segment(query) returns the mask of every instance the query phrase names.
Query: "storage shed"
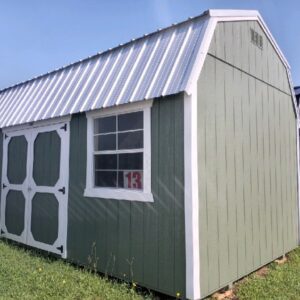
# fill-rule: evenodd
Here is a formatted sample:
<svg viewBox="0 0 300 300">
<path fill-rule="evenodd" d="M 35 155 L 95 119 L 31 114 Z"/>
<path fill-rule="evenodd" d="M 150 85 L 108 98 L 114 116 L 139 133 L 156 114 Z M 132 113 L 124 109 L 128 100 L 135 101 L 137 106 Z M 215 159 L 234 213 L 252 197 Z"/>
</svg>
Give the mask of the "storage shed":
<svg viewBox="0 0 300 300">
<path fill-rule="evenodd" d="M 202 298 L 250 273 L 296 247 L 299 239 L 298 224 L 296 107 L 290 77 L 289 66 L 258 11 L 209 10 L 201 15 L 144 36 L 117 47 L 33 79 L 0 91 L 1 163 L 2 168 L 1 201 L 1 236 L 54 253 L 81 265 L 96 265 L 99 271 L 169 295 L 192 299 Z"/>
</svg>

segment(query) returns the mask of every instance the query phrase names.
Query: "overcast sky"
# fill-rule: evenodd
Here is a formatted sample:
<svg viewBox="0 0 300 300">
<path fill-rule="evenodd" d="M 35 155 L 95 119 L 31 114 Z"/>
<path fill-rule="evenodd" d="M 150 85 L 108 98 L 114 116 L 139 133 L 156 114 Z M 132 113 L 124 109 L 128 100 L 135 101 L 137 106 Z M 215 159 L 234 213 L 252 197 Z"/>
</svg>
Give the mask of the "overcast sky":
<svg viewBox="0 0 300 300">
<path fill-rule="evenodd" d="M 36 0 L 0 0 L 0 89 L 28 79 L 117 45 L 175 22 L 183 21 L 190 16 L 195 16 L 210 8 L 245 9 L 255 9 L 259 10 L 266 22 L 291 66 L 294 84 L 300 86 L 300 54 L 298 49 L 300 45 L 300 0 L 154 0 L 50 0 L 46 1 Z"/>
</svg>

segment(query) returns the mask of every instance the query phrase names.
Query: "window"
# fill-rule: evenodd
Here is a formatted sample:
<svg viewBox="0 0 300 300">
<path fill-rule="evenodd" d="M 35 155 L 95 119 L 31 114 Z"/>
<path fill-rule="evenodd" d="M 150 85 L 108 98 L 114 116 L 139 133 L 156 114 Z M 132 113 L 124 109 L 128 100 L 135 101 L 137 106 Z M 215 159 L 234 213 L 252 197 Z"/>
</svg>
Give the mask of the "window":
<svg viewBox="0 0 300 300">
<path fill-rule="evenodd" d="M 95 180 L 94 185 L 97 187 L 106 187 L 117 188 L 134 189 L 143 190 L 143 111 L 136 112 L 121 114 L 114 116 L 102 117 L 94 119 L 94 162 Z"/>
<path fill-rule="evenodd" d="M 112 199 L 140 201 L 154 201 L 151 192 L 151 172 L 150 125 L 150 110 L 152 101 L 145 101 L 140 103 L 123 105 L 122 107 L 110 108 L 97 112 L 93 112 L 87 113 L 88 122 L 87 169 L 87 183 L 84 196 L 91 197 L 108 198 Z"/>
</svg>

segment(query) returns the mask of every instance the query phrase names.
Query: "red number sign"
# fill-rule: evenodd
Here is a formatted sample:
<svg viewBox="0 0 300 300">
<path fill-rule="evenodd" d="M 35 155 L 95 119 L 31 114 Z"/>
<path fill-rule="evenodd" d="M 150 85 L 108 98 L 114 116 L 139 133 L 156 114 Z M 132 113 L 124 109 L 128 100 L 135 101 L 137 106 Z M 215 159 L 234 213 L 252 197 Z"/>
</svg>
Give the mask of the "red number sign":
<svg viewBox="0 0 300 300">
<path fill-rule="evenodd" d="M 142 171 L 124 171 L 124 186 L 125 188 L 134 189 L 142 189 L 142 182 L 143 176 Z"/>
</svg>

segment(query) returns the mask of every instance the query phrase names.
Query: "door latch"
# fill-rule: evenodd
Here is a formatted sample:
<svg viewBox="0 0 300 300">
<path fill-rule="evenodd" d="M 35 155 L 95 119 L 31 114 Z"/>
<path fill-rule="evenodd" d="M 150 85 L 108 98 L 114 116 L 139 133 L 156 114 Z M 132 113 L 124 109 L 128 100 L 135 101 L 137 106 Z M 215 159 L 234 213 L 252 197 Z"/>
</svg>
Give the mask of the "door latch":
<svg viewBox="0 0 300 300">
<path fill-rule="evenodd" d="M 29 193 L 30 191 L 31 193 L 32 189 L 29 185 L 28 190 Z"/>
</svg>

